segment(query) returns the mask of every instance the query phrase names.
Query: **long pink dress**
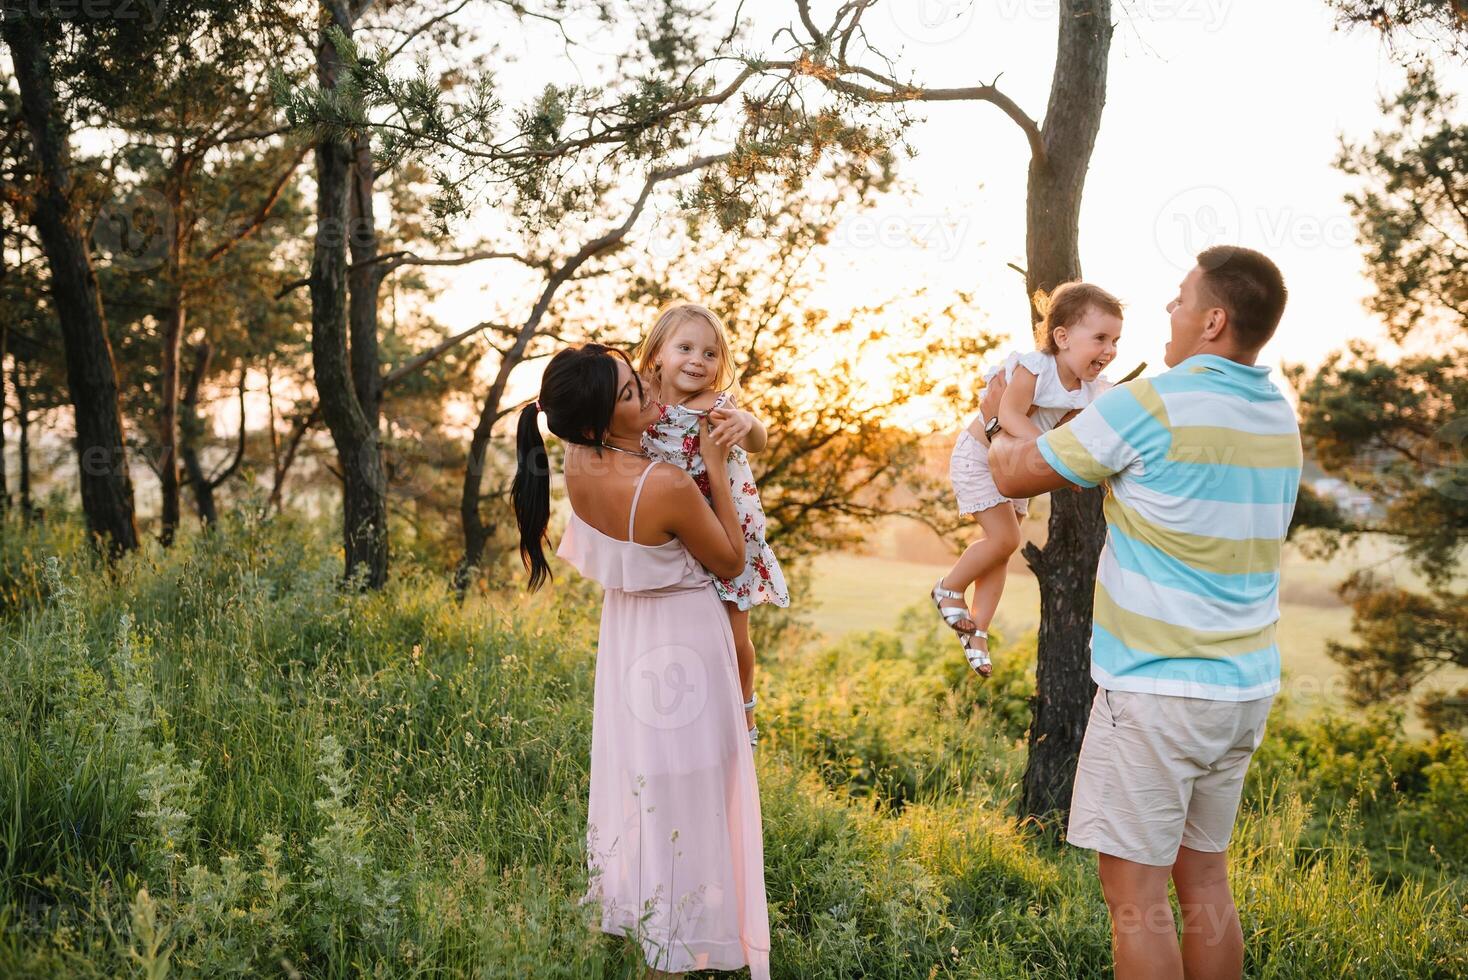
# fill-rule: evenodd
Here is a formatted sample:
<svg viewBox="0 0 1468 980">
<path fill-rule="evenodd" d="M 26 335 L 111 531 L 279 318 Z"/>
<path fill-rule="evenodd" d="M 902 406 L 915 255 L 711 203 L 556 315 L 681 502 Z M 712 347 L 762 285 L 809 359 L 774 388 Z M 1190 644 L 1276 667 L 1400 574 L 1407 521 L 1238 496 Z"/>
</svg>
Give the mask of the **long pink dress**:
<svg viewBox="0 0 1468 980">
<path fill-rule="evenodd" d="M 710 575 L 677 539 L 652 547 L 630 541 L 637 504 L 652 462 L 638 479 L 627 524 L 628 540 L 615 539 L 573 515 L 556 554 L 605 588 L 596 664 L 587 839 L 592 884 L 584 900 L 601 903 L 603 931 L 636 937 L 649 966 L 668 972 L 749 967 L 753 980 L 768 979 L 770 942 L 764 878 L 760 804 L 751 748 L 748 742 L 732 632 Z"/>
</svg>

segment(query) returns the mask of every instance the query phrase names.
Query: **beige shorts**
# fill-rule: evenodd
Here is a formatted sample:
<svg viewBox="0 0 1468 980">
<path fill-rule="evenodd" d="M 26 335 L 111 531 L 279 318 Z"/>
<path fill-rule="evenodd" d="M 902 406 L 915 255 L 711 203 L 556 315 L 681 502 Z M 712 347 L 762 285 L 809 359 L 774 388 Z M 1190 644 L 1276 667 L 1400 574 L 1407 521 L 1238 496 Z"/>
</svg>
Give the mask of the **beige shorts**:
<svg viewBox="0 0 1468 980">
<path fill-rule="evenodd" d="M 1249 761 L 1262 740 L 1273 696 L 1242 703 L 1121 691 L 1097 688 L 1079 758 L 1067 835 L 1069 843 L 1145 865 L 1172 866 L 1180 845 L 1204 852 L 1224 852 L 1231 838 Z"/>
</svg>

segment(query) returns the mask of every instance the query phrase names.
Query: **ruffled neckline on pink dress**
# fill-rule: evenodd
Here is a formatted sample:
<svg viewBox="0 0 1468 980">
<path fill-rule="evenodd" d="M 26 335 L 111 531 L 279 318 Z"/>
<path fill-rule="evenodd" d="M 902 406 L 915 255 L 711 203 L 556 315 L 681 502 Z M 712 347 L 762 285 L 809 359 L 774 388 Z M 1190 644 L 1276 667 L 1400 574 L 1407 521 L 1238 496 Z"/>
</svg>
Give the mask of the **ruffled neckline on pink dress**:
<svg viewBox="0 0 1468 980">
<path fill-rule="evenodd" d="M 697 561 L 677 537 L 656 545 L 644 545 L 631 540 L 617 539 L 591 525 L 573 510 L 568 525 L 556 552 L 557 556 L 571 564 L 580 574 L 601 584 L 605 589 L 636 593 L 658 592 L 663 590 L 707 587 L 712 581 L 711 574 Z M 630 538 L 643 485 L 655 463 L 650 463 L 639 478 L 629 515 L 628 532 Z"/>
</svg>

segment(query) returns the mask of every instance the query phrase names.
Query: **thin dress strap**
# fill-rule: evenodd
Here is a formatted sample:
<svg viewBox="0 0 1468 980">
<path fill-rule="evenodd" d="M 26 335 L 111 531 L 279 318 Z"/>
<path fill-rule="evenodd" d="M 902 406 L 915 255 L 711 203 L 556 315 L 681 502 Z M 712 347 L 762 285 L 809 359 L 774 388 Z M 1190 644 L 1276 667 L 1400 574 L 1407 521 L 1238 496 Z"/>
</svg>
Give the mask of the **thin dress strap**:
<svg viewBox="0 0 1468 980">
<path fill-rule="evenodd" d="M 657 461 L 651 461 L 641 474 L 637 482 L 629 513 L 628 528 L 628 541 L 633 543 L 636 510 L 645 481 Z"/>
</svg>

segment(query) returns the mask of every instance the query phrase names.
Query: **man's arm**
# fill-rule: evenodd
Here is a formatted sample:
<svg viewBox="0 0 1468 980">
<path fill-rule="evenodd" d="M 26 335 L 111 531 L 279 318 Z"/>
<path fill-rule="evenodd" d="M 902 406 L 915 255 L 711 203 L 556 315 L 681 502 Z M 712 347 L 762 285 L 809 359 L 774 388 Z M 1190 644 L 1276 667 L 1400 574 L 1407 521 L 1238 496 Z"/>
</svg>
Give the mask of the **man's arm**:
<svg viewBox="0 0 1468 980">
<path fill-rule="evenodd" d="M 988 458 L 995 483 L 1000 492 L 1011 498 L 1026 498 L 1070 486 L 1078 486 L 1051 466 L 1040 451 L 1035 439 L 1016 437 L 1000 430 L 991 441 Z"/>
<path fill-rule="evenodd" d="M 996 487 L 1008 497 L 1025 497 L 1071 485 L 1084 488 L 1094 487 L 1112 476 L 1142 465 L 1142 455 L 1137 447 L 1151 445 L 1154 452 L 1166 453 L 1171 437 L 1165 421 L 1148 405 L 1159 400 L 1149 381 L 1136 381 L 1106 391 L 1068 423 L 1060 425 L 1032 441 L 996 433 L 989 457 Z"/>
</svg>

